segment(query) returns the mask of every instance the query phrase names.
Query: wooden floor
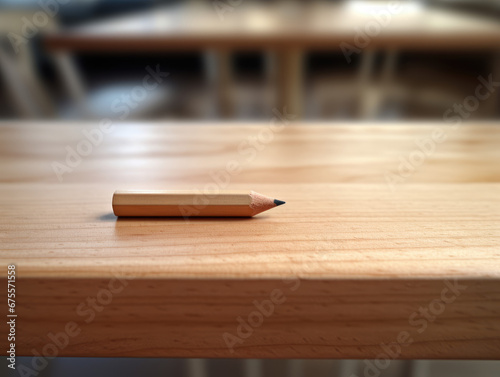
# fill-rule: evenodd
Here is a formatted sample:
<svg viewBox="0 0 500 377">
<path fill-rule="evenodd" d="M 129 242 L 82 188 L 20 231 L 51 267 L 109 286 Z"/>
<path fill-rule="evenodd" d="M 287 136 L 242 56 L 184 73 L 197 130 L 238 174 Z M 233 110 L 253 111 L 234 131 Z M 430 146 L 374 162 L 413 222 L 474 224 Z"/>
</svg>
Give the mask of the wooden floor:
<svg viewBox="0 0 500 377">
<path fill-rule="evenodd" d="M 404 333 L 411 337 L 411 345 L 401 346 L 397 358 L 466 358 L 489 359 L 500 357 L 500 128 L 495 124 L 467 124 L 456 129 L 440 124 L 305 124 L 271 128 L 269 123 L 249 125 L 137 124 L 119 125 L 59 181 L 52 167 L 54 161 L 66 165 L 66 146 L 74 149 L 97 124 L 32 124 L 4 123 L 0 128 L 0 259 L 2 276 L 6 276 L 6 265 L 16 263 L 19 323 L 17 348 L 19 355 L 31 355 L 53 341 L 48 335 L 67 331 L 68 323 L 74 322 L 79 330 L 67 345 L 58 349 L 58 356 L 237 357 L 278 358 L 376 358 L 383 350 L 381 344 L 399 342 Z M 111 212 L 111 196 L 115 189 L 212 189 L 216 188 L 250 189 L 285 200 L 287 204 L 251 219 L 116 219 Z M 412 172 L 398 171 L 401 161 L 415 157 L 418 144 L 434 135 L 440 129 L 447 136 Z M 242 336 L 241 321 L 257 321 Z M 432 312 L 428 318 L 419 309 Z"/>
</svg>

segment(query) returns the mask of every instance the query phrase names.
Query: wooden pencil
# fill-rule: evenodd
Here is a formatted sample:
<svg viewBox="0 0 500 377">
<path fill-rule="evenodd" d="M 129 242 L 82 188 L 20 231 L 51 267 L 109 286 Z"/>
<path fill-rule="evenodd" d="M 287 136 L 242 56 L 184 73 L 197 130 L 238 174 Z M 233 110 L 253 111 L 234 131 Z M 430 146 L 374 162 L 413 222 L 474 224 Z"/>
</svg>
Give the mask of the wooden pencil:
<svg viewBox="0 0 500 377">
<path fill-rule="evenodd" d="M 252 191 L 222 191 L 216 194 L 207 194 L 192 191 L 132 190 L 123 190 L 114 192 L 112 203 L 114 215 L 124 217 L 246 217 L 250 217 L 285 203 L 284 201 L 274 199 Z"/>
</svg>

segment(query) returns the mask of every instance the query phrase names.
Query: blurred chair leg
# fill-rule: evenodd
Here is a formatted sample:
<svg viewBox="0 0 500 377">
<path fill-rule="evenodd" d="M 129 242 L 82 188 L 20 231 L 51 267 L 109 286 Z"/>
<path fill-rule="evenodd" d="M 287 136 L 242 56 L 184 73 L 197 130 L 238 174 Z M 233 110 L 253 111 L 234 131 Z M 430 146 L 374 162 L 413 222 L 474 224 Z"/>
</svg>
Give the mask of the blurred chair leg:
<svg viewBox="0 0 500 377">
<path fill-rule="evenodd" d="M 370 87 L 372 83 L 375 59 L 376 51 L 368 48 L 367 50 L 363 51 L 361 65 L 358 80 L 358 91 L 360 100 L 358 110 L 358 116 L 363 119 L 372 118 L 376 110 L 376 101 Z"/>
<path fill-rule="evenodd" d="M 217 110 L 217 114 L 223 118 L 228 118 L 232 116 L 233 112 L 231 98 L 232 81 L 233 77 L 232 72 L 231 55 L 229 51 L 225 50 L 211 50 L 205 52 L 205 66 L 207 79 L 210 86 L 216 94 L 215 99 L 217 102 L 215 106 Z"/>
<path fill-rule="evenodd" d="M 11 98 L 18 114 L 22 117 L 28 118 L 53 116 L 55 112 L 53 104 L 48 93 L 45 89 L 35 70 L 31 52 L 27 46 L 16 54 L 10 53 L 0 47 L 0 72 L 4 78 L 10 98 Z"/>
<path fill-rule="evenodd" d="M 290 50 L 280 51 L 277 60 L 277 102 L 280 111 L 285 111 L 289 114 L 294 115 L 296 119 L 302 118 L 302 106 L 304 63 L 303 65 L 304 56 L 303 51 L 296 49 L 288 49 Z"/>
<path fill-rule="evenodd" d="M 70 55 L 65 52 L 58 52 L 53 56 L 62 78 L 70 96 L 81 113 L 87 117 L 92 115 L 87 103 L 86 97 L 86 93 L 84 86 Z"/>
<path fill-rule="evenodd" d="M 13 100 L 16 111 L 20 116 L 27 118 L 36 117 L 38 114 L 35 104 L 29 97 L 29 93 L 27 92 L 26 88 L 21 85 L 21 78 L 15 68 L 15 65 L 13 61 L 7 54 L 0 50 L 0 72 L 4 78 L 9 93 L 9 97 Z"/>
</svg>

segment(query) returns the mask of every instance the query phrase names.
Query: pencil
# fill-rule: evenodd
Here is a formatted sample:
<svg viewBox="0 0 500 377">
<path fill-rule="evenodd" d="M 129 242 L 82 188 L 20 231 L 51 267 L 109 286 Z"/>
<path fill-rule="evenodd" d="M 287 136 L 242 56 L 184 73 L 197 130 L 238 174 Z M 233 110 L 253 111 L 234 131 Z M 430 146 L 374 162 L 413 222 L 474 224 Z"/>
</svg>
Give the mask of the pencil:
<svg viewBox="0 0 500 377">
<path fill-rule="evenodd" d="M 285 203 L 284 201 L 274 199 L 252 191 L 222 191 L 216 194 L 208 194 L 192 191 L 170 191 L 156 190 L 152 191 L 134 190 L 121 190 L 114 193 L 112 203 L 114 215 L 124 217 L 250 217 Z"/>
</svg>

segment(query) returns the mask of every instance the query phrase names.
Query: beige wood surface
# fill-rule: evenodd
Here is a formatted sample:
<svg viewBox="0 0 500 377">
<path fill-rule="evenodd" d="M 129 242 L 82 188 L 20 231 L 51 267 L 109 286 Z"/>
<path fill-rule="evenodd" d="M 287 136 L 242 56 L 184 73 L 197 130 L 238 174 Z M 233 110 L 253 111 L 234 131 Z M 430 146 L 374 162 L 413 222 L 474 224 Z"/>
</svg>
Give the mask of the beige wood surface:
<svg viewBox="0 0 500 377">
<path fill-rule="evenodd" d="M 65 161 L 68 146 L 74 149 L 98 124 L 39 123 L 29 124 L 4 122 L 0 127 L 0 273 L 5 284 L 8 263 L 17 265 L 17 355 L 28 355 L 50 349 L 51 335 L 61 333 L 74 320 L 79 331 L 57 355 L 91 356 L 374 358 L 385 352 L 384 347 L 408 332 L 414 343 L 401 347 L 395 358 L 500 358 L 500 124 L 469 124 L 456 128 L 435 124 L 302 124 L 279 128 L 277 123 L 246 124 L 117 124 L 60 183 L 50 164 Z M 205 189 L 215 183 L 226 189 L 250 189 L 285 200 L 288 204 L 250 219 L 115 219 L 110 200 L 115 189 Z M 387 172 L 396 172 L 401 158 L 406 159 L 416 151 L 416 142 L 427 139 L 441 129 L 447 136 L 412 174 L 390 188 L 385 179 Z M 230 350 L 226 342 L 228 334 L 237 335 L 240 317 L 247 322 L 249 315 L 258 324 Z M 252 314 L 262 302 L 274 302 L 269 316 Z M 228 162 L 240 166 L 238 173 L 224 174 Z M 5 347 L 6 335 L 2 326 L 1 345 Z"/>
<path fill-rule="evenodd" d="M 47 46 L 53 49 L 98 51 L 125 50 L 148 50 L 226 48 L 248 48 L 257 49 L 279 47 L 340 49 L 341 43 L 350 43 L 361 49 L 365 48 L 364 42 L 368 39 L 370 47 L 396 48 L 451 49 L 469 49 L 498 48 L 500 41 L 500 24 L 488 18 L 450 10 L 430 7 L 414 2 L 400 2 L 398 8 L 393 7 L 394 2 L 381 1 L 351 2 L 339 3 L 322 1 L 301 3 L 285 1 L 277 4 L 266 4 L 244 1 L 231 12 L 227 12 L 221 18 L 209 1 L 205 4 L 198 2 L 166 7 L 90 24 L 49 34 L 46 38 Z"/>
</svg>

